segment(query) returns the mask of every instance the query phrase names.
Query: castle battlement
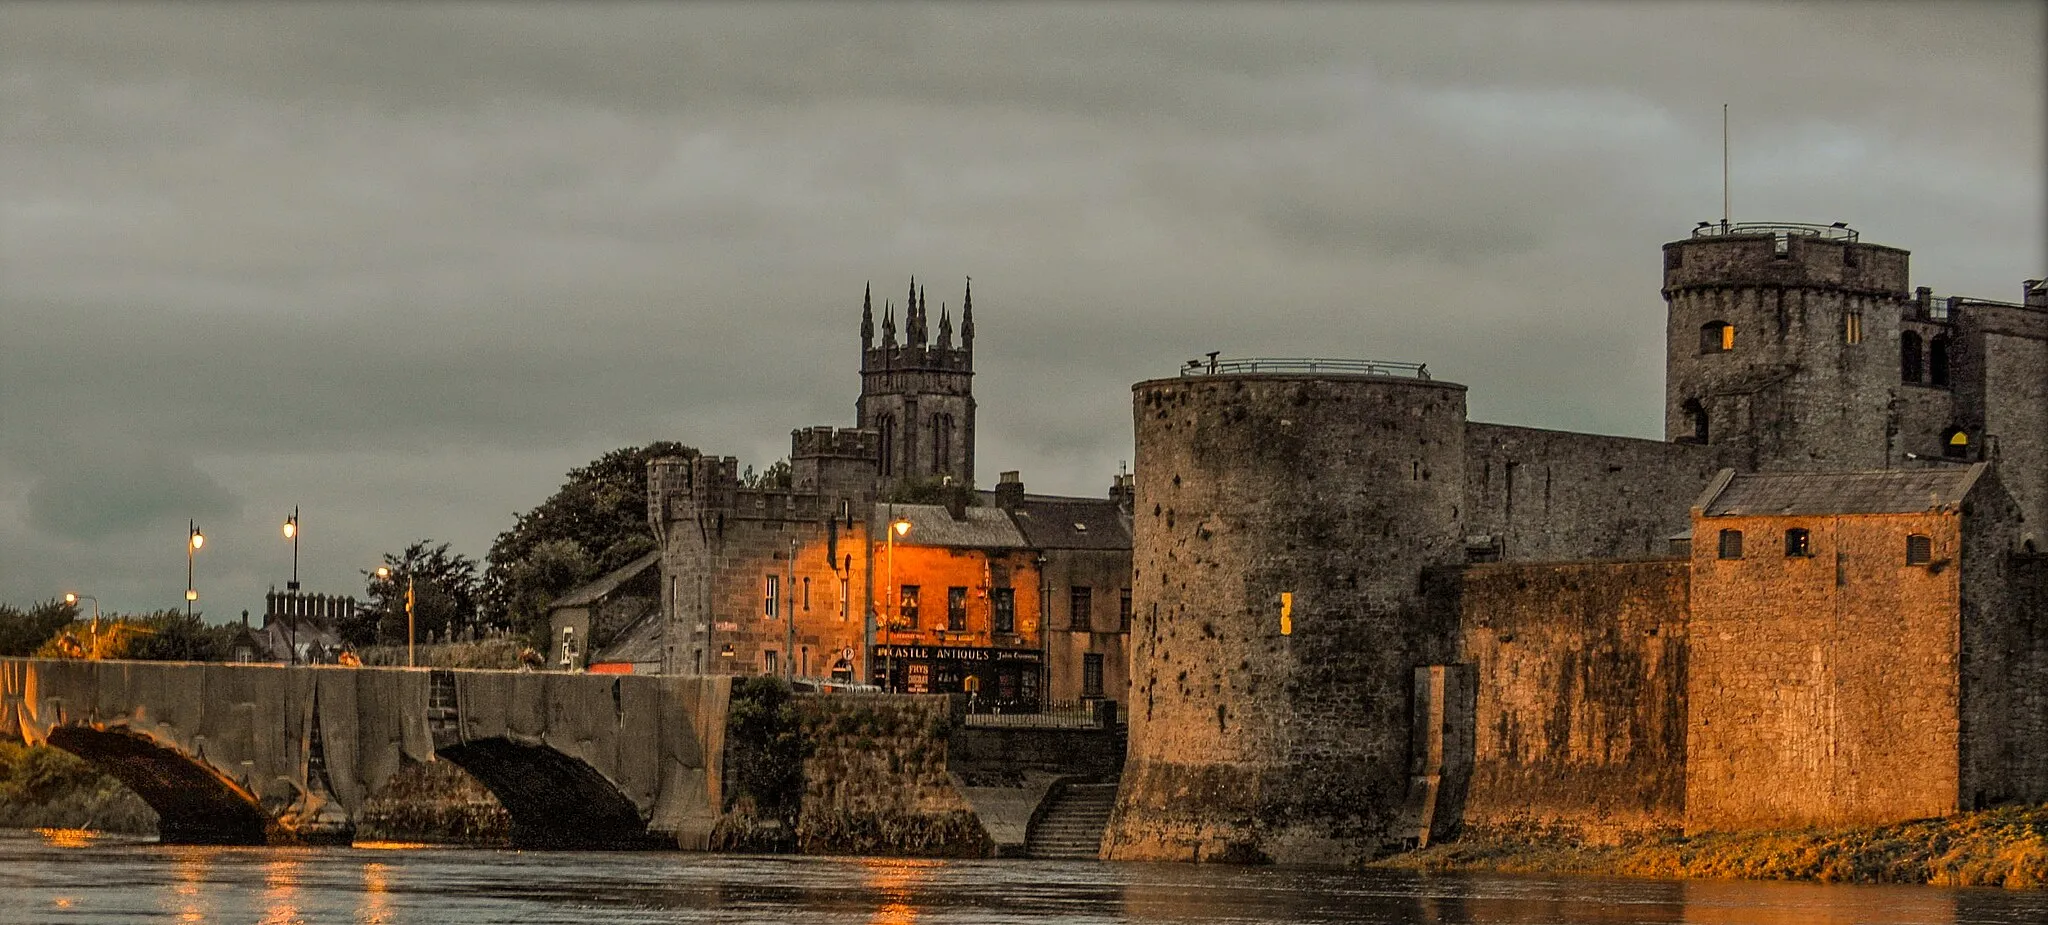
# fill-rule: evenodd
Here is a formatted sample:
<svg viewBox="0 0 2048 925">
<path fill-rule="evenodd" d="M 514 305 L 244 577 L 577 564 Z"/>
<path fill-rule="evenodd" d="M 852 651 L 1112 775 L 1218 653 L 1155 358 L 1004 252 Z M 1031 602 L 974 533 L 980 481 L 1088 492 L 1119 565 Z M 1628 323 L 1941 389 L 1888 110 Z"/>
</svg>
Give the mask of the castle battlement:
<svg viewBox="0 0 2048 925">
<path fill-rule="evenodd" d="M 1688 238 L 1664 245 L 1666 295 L 1693 290 L 1719 290 L 1753 288 L 1791 288 L 1831 290 L 1860 295 L 1904 297 L 1908 294 L 1909 251 L 1861 242 L 1858 233 L 1842 223 L 1826 226 L 1790 223 L 1701 224 Z"/>
<path fill-rule="evenodd" d="M 879 454 L 879 433 L 871 429 L 815 426 L 792 430 L 791 460 L 824 457 L 873 461 Z"/>
</svg>

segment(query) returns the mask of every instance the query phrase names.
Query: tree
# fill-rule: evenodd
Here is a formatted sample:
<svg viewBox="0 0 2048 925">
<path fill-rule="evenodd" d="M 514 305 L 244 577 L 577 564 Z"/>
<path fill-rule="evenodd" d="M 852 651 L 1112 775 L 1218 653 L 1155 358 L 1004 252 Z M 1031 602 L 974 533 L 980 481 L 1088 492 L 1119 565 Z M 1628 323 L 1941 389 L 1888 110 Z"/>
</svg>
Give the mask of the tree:
<svg viewBox="0 0 2048 925">
<path fill-rule="evenodd" d="M 68 624 L 77 619 L 79 612 L 76 606 L 53 599 L 38 603 L 25 610 L 6 604 L 0 604 L 0 656 L 22 657 L 34 653 Z"/>
<path fill-rule="evenodd" d="M 381 643 L 402 644 L 411 639 L 451 638 L 456 631 L 477 626 L 481 589 L 475 560 L 450 551 L 450 544 L 421 539 L 399 553 L 382 556 L 388 578 L 366 569 L 366 604 L 353 619 L 344 620 L 338 630 L 344 641 L 358 647 Z M 413 599 L 412 636 L 408 636 L 407 601 L 409 593 Z"/>
<path fill-rule="evenodd" d="M 240 627 L 236 625 L 208 625 L 200 614 L 187 615 L 182 609 L 168 609 L 140 614 L 107 614 L 97 621 L 79 618 L 56 628 L 33 652 L 39 658 L 87 658 L 180 661 L 226 661 L 231 655 Z"/>
<path fill-rule="evenodd" d="M 751 466 L 746 467 L 740 477 L 741 484 L 748 488 L 789 489 L 793 483 L 793 471 L 788 459 L 776 461 L 758 474 Z"/>
<path fill-rule="evenodd" d="M 641 447 L 620 448 L 568 473 L 565 484 L 542 504 L 518 516 L 513 528 L 499 535 L 487 557 L 488 567 L 484 576 L 484 617 L 487 623 L 520 631 L 537 645 L 546 645 L 548 604 L 573 588 L 620 567 L 654 549 L 656 544 L 647 516 L 647 464 L 655 458 L 696 456 L 694 450 L 675 442 L 660 441 Z"/>
</svg>

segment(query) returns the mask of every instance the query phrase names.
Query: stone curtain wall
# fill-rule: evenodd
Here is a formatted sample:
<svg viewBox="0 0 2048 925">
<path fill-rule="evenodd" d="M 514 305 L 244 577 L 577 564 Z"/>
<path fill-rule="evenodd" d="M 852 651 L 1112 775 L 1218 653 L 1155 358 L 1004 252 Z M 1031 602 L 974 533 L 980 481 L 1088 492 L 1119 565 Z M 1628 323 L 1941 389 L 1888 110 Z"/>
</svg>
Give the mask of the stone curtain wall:
<svg viewBox="0 0 2048 925">
<path fill-rule="evenodd" d="M 1688 530 L 1688 507 L 1722 466 L 1727 448 L 1474 423 L 1466 428 L 1465 533 L 1501 537 L 1503 561 L 1555 561 L 1592 558 L 1634 558 L 1669 555 L 1669 537 Z"/>
<path fill-rule="evenodd" d="M 1602 563 L 1482 565 L 1431 577 L 1462 615 L 1461 658 L 1476 680 L 1472 769 L 1464 816 L 1466 831 L 1483 836 L 1563 836 L 1604 843 L 1681 828 L 1684 814 L 1688 565 L 1685 559 Z"/>
<path fill-rule="evenodd" d="M 1686 799 L 1686 831 L 1872 824 L 1944 815 L 1957 809 L 1959 780 L 1959 520 L 1953 513 L 1816 517 L 1696 517 L 1691 601 Z M 1932 538 L 1934 565 L 1905 565 L 1906 537 L 1914 532 Z M 1718 560 L 1716 536 L 1724 528 L 1744 531 L 1744 559 Z M 1786 557 L 1782 534 L 1791 527 L 1810 529 L 1811 557 Z"/>
<path fill-rule="evenodd" d="M 803 794 L 796 832 L 797 849 L 807 854 L 872 854 L 905 856 L 986 857 L 994 847 L 948 771 L 948 738 L 955 722 L 946 696 L 798 695 L 795 702 L 809 753 L 803 762 Z"/>
</svg>

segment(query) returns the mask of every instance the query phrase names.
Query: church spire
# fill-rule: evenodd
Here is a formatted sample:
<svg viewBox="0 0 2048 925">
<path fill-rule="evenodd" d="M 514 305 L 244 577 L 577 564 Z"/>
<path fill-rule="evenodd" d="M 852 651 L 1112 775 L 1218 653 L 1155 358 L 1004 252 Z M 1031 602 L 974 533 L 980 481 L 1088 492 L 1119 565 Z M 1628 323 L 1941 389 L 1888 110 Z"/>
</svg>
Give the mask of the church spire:
<svg viewBox="0 0 2048 925">
<path fill-rule="evenodd" d="M 885 313 L 882 327 L 884 348 L 894 347 L 896 343 L 895 337 L 896 327 L 893 315 L 893 304 L 885 302 Z"/>
<path fill-rule="evenodd" d="M 952 345 L 952 324 L 944 302 L 942 300 L 942 312 L 937 343 L 937 347 L 941 350 L 950 350 Z"/>
<path fill-rule="evenodd" d="M 966 290 L 963 300 L 963 314 L 961 326 L 961 348 L 971 354 L 974 336 L 974 326 L 971 307 L 971 277 L 967 277 Z"/>
<path fill-rule="evenodd" d="M 874 331 L 871 304 L 871 281 L 864 290 L 862 318 L 861 322 L 860 333 L 863 351 L 871 349 Z"/>
</svg>

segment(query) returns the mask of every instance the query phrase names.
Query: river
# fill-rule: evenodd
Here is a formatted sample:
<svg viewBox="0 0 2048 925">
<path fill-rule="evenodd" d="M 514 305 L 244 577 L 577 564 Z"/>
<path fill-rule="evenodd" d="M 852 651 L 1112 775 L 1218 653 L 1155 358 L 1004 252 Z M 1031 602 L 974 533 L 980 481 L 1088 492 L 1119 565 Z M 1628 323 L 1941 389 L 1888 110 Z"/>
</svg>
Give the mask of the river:
<svg viewBox="0 0 2048 925">
<path fill-rule="evenodd" d="M 1686 882 L 1320 871 L 1187 865 L 736 856 L 683 853 L 570 853 L 400 846 L 312 849 L 183 847 L 66 831 L 0 833 L 0 923 L 118 923 L 152 921 L 248 925 L 560 923 L 619 925 L 638 923 L 788 923 L 792 925 L 1002 925 L 1009 923 L 1149 923 L 1257 925 L 1268 923 L 1448 923 L 1540 925 L 1544 923 L 1703 923 L 1753 925 L 2015 925 L 2048 923 L 2048 894 L 1980 890 L 1697 881 Z"/>
</svg>

